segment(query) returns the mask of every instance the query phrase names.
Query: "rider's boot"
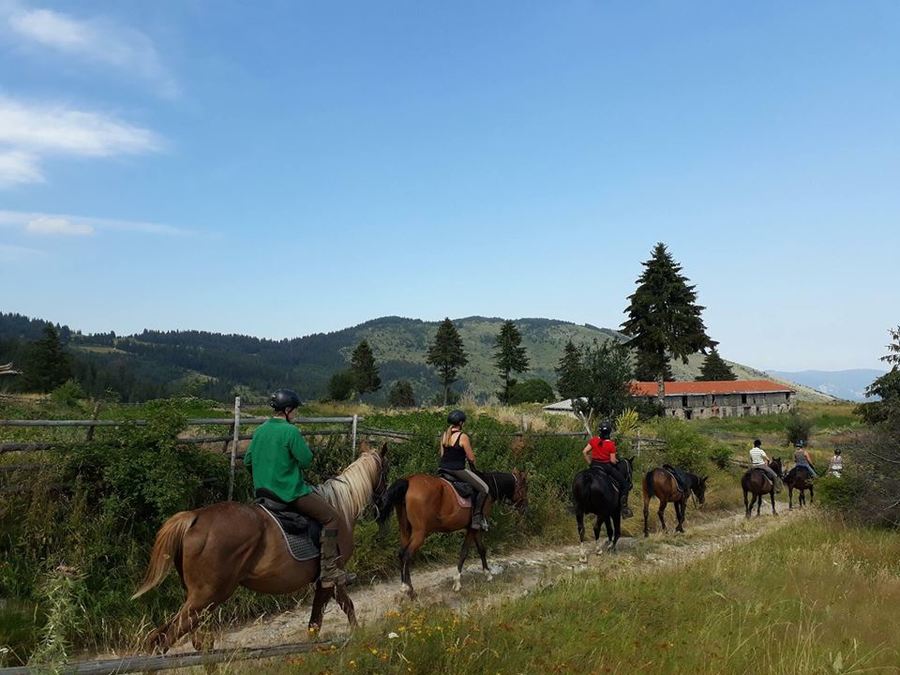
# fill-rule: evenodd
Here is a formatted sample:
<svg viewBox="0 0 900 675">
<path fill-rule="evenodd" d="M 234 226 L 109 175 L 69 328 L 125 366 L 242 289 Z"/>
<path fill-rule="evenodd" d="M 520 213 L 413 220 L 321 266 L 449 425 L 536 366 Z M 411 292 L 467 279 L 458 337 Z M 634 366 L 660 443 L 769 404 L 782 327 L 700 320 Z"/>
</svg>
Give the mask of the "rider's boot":
<svg viewBox="0 0 900 675">
<path fill-rule="evenodd" d="M 336 529 L 327 529 L 322 531 L 321 543 L 320 582 L 323 587 L 342 586 L 352 584 L 355 580 L 355 575 L 346 572 L 338 566 L 339 555 L 338 550 Z"/>
<path fill-rule="evenodd" d="M 486 531 L 488 530 L 488 523 L 483 513 L 484 506 L 487 495 L 481 492 L 476 492 L 474 499 L 472 519 L 472 529 Z"/>
<path fill-rule="evenodd" d="M 623 492 L 620 503 L 621 508 L 620 508 L 622 517 L 626 519 L 632 517 L 633 513 L 628 505 L 628 500 L 629 492 Z"/>
</svg>

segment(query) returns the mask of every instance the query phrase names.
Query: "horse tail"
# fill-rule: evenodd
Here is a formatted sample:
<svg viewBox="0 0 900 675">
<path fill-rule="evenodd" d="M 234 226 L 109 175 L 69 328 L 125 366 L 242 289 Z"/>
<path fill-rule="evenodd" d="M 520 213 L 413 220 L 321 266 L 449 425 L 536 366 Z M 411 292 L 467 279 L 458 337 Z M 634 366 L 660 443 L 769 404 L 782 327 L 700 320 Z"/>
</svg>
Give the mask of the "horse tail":
<svg viewBox="0 0 900 675">
<path fill-rule="evenodd" d="M 409 483 L 408 478 L 402 478 L 397 480 L 389 487 L 382 500 L 377 518 L 378 525 L 383 526 L 389 517 L 393 508 L 403 502 L 405 499 Z"/>
<path fill-rule="evenodd" d="M 195 522 L 197 515 L 194 511 L 182 511 L 169 518 L 162 526 L 157 534 L 144 580 L 141 585 L 131 597 L 132 601 L 161 583 L 171 568 L 176 559 L 182 555 L 182 541 L 186 532 Z"/>
<path fill-rule="evenodd" d="M 654 470 L 650 470 L 652 471 L 648 471 L 645 477 L 645 489 L 646 493 L 650 498 L 654 497 L 653 480 Z"/>
</svg>

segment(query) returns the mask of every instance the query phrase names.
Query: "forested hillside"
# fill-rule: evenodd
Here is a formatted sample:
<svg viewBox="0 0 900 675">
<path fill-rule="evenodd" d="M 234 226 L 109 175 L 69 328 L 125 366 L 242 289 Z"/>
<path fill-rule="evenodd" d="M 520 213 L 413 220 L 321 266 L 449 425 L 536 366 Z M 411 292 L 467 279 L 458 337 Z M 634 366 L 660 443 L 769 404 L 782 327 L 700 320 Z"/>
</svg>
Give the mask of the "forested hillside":
<svg viewBox="0 0 900 675">
<path fill-rule="evenodd" d="M 402 378 L 411 381 L 417 402 L 430 401 L 441 389 L 433 370 L 424 362 L 427 348 L 437 329 L 437 323 L 398 317 L 384 317 L 331 333 L 320 333 L 292 339 L 276 340 L 201 331 L 144 331 L 134 335 L 82 334 L 73 328 L 58 326 L 60 337 L 72 359 L 73 374 L 88 394 L 98 394 L 110 388 L 126 401 L 138 401 L 169 394 L 188 393 L 224 400 L 237 390 L 249 396 L 260 395 L 278 386 L 291 385 L 307 398 L 324 397 L 330 376 L 347 366 L 352 350 L 363 338 L 370 343 L 381 371 L 382 389 L 371 397 L 380 401 L 392 382 Z M 614 330 L 548 319 L 516 319 L 530 362 L 530 371 L 520 378 L 538 377 L 555 384 L 555 369 L 568 339 L 577 344 L 625 338 Z M 454 388 L 483 399 L 498 391 L 500 380 L 493 363 L 494 340 L 503 320 L 498 318 L 472 317 L 454 320 L 470 358 Z M 27 343 L 39 339 L 47 322 L 18 315 L 0 313 L 0 363 L 12 360 L 21 365 L 27 360 Z M 687 366 L 677 362 L 672 364 L 676 379 L 691 379 L 698 374 L 701 357 L 695 356 Z M 760 372 L 735 364 L 736 375 L 745 378 L 758 377 Z"/>
</svg>

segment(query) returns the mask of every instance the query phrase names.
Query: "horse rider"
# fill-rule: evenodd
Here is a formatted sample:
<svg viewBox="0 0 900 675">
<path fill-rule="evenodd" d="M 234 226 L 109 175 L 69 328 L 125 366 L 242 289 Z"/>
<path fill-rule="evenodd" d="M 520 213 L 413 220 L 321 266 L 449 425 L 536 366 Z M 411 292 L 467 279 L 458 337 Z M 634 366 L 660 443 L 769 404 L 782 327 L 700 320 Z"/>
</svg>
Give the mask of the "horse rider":
<svg viewBox="0 0 900 675">
<path fill-rule="evenodd" d="M 750 451 L 750 457 L 751 469 L 761 469 L 772 481 L 774 486 L 775 492 L 781 492 L 782 486 L 781 479 L 769 465 L 770 460 L 761 447 L 761 440 L 757 439 L 753 442 L 753 447 Z"/>
<path fill-rule="evenodd" d="M 449 413 L 447 420 L 449 426 L 442 434 L 440 444 L 440 471 L 469 484 L 475 489 L 472 514 L 472 529 L 488 530 L 488 524 L 483 512 L 485 502 L 489 494 L 488 485 L 474 472 L 476 460 L 469 437 L 462 429 L 466 419 L 465 413 L 460 410 L 454 410 Z M 466 468 L 467 461 L 470 468 Z"/>
<path fill-rule="evenodd" d="M 843 468 L 843 462 L 840 449 L 835 449 L 834 454 L 829 465 L 829 473 L 833 476 L 840 478 Z"/>
<path fill-rule="evenodd" d="M 812 478 L 818 478 L 818 473 L 814 470 L 810 456 L 808 452 L 805 448 L 805 443 L 802 439 L 795 442 L 794 462 L 796 467 L 804 467 L 809 473 Z"/>
<path fill-rule="evenodd" d="M 628 518 L 633 515 L 628 505 L 628 496 L 632 486 L 631 479 L 627 466 L 619 466 L 626 463 L 618 461 L 616 443 L 611 440 L 612 427 L 609 422 L 603 421 L 599 427 L 597 436 L 592 437 L 582 451 L 586 462 L 594 469 L 601 471 L 612 479 L 618 487 L 620 494 L 621 513 L 624 518 Z"/>
<path fill-rule="evenodd" d="M 344 572 L 340 551 L 352 552 L 352 533 L 338 513 L 326 500 L 314 492 L 304 479 L 304 472 L 311 464 L 313 455 L 307 441 L 291 421 L 292 415 L 301 404 L 298 394 L 291 389 L 279 389 L 271 395 L 269 403 L 274 412 L 273 416 L 256 429 L 243 461 L 246 467 L 251 468 L 256 497 L 274 498 L 288 505 L 294 510 L 322 524 L 321 547 L 320 582 L 324 588 L 352 583 L 352 576 Z"/>
</svg>

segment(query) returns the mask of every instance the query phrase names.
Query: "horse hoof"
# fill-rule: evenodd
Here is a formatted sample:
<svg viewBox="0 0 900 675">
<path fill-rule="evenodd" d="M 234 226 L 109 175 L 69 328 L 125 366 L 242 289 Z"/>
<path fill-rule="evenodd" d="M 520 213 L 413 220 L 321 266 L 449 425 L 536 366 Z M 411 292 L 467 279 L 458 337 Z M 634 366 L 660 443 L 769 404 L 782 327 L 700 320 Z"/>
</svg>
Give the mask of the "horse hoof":
<svg viewBox="0 0 900 675">
<path fill-rule="evenodd" d="M 587 555 L 583 554 L 579 556 L 579 561 L 581 564 L 585 564 L 589 561 Z"/>
<path fill-rule="evenodd" d="M 321 628 L 318 624 L 311 624 L 308 626 L 307 633 L 308 639 L 310 642 L 314 642 L 318 641 Z"/>
<path fill-rule="evenodd" d="M 489 572 L 487 572 L 485 576 L 485 580 L 486 582 L 490 582 L 493 581 L 493 575 Z"/>
</svg>

